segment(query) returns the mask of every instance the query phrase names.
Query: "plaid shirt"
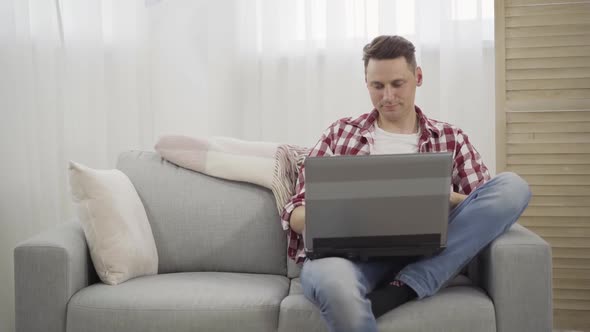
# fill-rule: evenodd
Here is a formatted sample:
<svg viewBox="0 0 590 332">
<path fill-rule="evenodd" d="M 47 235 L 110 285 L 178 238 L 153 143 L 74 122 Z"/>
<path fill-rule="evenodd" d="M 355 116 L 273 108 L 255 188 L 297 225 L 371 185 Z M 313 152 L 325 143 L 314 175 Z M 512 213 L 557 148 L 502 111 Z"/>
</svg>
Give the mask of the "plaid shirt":
<svg viewBox="0 0 590 332">
<path fill-rule="evenodd" d="M 452 181 L 453 191 L 467 195 L 480 185 L 490 179 L 490 175 L 479 154 L 469 141 L 468 137 L 462 130 L 447 123 L 442 122 L 427 118 L 418 107 L 415 107 L 421 130 L 417 148 L 420 153 L 429 152 L 441 152 L 452 151 L 454 160 L 452 174 Z M 309 156 L 358 155 L 368 155 L 374 142 L 375 122 L 379 114 L 375 109 L 371 112 L 364 114 L 356 119 L 344 118 L 337 121 L 327 128 L 316 145 L 310 151 Z M 302 164 L 296 185 L 296 193 L 285 206 L 281 215 L 283 229 L 288 230 L 288 256 L 300 264 L 305 258 L 302 236 L 291 230 L 289 223 L 292 211 L 297 207 L 305 204 L 305 180 L 304 167 Z"/>
</svg>

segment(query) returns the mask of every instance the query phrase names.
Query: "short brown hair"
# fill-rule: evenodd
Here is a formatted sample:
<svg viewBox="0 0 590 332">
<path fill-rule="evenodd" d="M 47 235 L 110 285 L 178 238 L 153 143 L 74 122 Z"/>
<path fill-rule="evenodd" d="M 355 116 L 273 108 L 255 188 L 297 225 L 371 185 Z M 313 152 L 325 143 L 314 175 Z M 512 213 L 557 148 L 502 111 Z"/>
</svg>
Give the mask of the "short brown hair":
<svg viewBox="0 0 590 332">
<path fill-rule="evenodd" d="M 391 36 L 383 35 L 375 38 L 368 44 L 363 47 L 363 57 L 365 72 L 369 61 L 371 58 L 380 60 L 387 59 L 394 59 L 403 56 L 412 70 L 415 70 L 417 65 L 415 55 L 415 46 L 408 40 L 398 35 Z"/>
</svg>

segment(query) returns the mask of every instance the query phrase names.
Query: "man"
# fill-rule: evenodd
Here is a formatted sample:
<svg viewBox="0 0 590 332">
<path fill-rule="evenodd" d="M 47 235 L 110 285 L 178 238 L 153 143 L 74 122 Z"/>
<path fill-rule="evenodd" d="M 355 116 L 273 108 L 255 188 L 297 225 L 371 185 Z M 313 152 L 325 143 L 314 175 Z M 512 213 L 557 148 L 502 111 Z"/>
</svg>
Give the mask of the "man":
<svg viewBox="0 0 590 332">
<path fill-rule="evenodd" d="M 330 331 L 377 331 L 376 317 L 414 298 L 422 299 L 436 293 L 488 244 L 508 229 L 516 221 L 528 204 L 530 193 L 527 183 L 514 173 L 502 173 L 492 179 L 480 156 L 462 130 L 449 124 L 430 119 L 414 104 L 416 88 L 422 85 L 423 74 L 415 59 L 415 49 L 411 42 L 399 36 L 380 36 L 364 47 L 365 80 L 374 109 L 356 119 L 346 118 L 336 121 L 323 134 L 309 156 L 353 155 L 448 151 L 453 153 L 452 192 L 450 196 L 451 211 L 449 217 L 447 248 L 435 256 L 417 259 L 410 263 L 397 259 L 363 262 L 334 257 L 306 261 L 301 234 L 305 226 L 305 176 L 303 166 L 300 171 L 295 194 L 282 212 L 283 227 L 289 232 L 289 257 L 303 263 L 301 281 L 305 296 L 317 305 Z M 390 211 L 394 218 L 396 212 Z"/>
</svg>

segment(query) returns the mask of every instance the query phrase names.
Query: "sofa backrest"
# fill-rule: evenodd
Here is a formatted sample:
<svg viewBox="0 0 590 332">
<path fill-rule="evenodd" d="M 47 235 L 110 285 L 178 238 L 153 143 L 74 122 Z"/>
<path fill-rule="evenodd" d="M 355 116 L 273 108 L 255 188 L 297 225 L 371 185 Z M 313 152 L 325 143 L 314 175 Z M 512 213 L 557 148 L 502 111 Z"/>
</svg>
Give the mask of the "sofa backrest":
<svg viewBox="0 0 590 332">
<path fill-rule="evenodd" d="M 256 185 L 215 178 L 179 167 L 164 160 L 156 152 L 131 151 L 120 154 L 117 167 L 127 175 L 135 187 L 145 207 L 155 240 L 159 257 L 159 273 L 209 271 L 262 273 L 286 275 L 286 237 L 282 229 L 271 191 Z"/>
</svg>

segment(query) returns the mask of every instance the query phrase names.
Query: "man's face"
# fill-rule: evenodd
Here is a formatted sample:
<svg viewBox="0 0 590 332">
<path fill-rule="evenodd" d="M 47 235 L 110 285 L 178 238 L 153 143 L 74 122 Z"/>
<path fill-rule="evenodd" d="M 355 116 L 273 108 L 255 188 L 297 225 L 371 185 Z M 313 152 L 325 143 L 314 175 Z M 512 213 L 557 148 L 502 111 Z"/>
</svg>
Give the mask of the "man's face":
<svg viewBox="0 0 590 332">
<path fill-rule="evenodd" d="M 393 59 L 385 59 L 381 60 L 373 59 L 369 59 L 366 70 L 366 83 L 373 106 L 378 110 L 380 118 L 390 122 L 394 123 L 409 116 L 414 116 L 414 104 L 416 87 L 422 85 L 422 72 L 419 66 L 414 70 L 409 66 L 405 58 L 403 56 Z"/>
</svg>

